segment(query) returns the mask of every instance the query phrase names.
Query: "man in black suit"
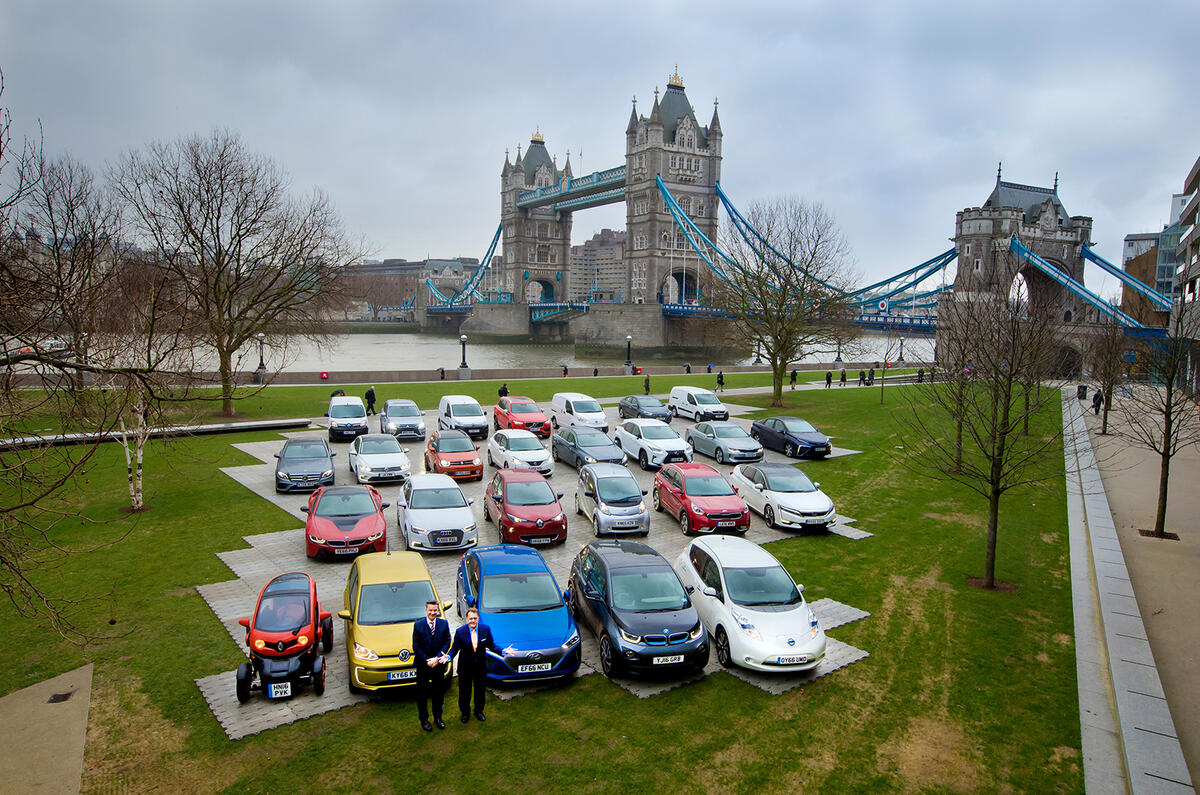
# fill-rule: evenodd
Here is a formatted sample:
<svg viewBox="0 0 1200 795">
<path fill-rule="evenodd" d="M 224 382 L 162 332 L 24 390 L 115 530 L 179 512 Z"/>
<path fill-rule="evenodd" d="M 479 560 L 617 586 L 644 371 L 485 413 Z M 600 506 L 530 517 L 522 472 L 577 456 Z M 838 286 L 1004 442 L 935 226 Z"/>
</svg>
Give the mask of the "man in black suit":
<svg viewBox="0 0 1200 795">
<path fill-rule="evenodd" d="M 458 656 L 459 693 L 458 698 L 462 723 L 468 722 L 473 691 L 474 695 L 474 715 L 478 721 L 484 721 L 485 686 L 488 654 L 500 657 L 501 653 L 495 642 L 489 627 L 479 622 L 478 610 L 471 606 L 466 613 L 467 624 L 456 629 L 450 657 Z M 511 645 L 502 652 L 508 656 L 517 650 Z"/>
<path fill-rule="evenodd" d="M 432 700 L 433 723 L 440 729 L 446 728 L 442 718 L 445 673 L 451 658 L 449 654 L 451 639 L 448 621 L 438 616 L 439 608 L 438 602 L 429 599 L 426 604 L 426 619 L 415 622 L 413 630 L 413 648 L 417 673 L 418 710 L 421 726 L 426 731 L 432 731 L 426 700 Z"/>
</svg>

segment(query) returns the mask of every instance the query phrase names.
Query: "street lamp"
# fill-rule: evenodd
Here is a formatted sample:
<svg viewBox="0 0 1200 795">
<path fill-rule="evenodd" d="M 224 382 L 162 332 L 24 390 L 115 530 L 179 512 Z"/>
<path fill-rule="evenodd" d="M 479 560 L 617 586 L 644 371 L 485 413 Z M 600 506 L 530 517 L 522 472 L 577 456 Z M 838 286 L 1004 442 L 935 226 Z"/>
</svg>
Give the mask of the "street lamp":
<svg viewBox="0 0 1200 795">
<path fill-rule="evenodd" d="M 265 334 L 262 332 L 258 332 L 256 336 L 258 342 L 260 353 L 260 360 L 258 366 L 259 370 L 265 370 L 264 343 Z"/>
<path fill-rule="evenodd" d="M 459 339 L 461 344 L 462 350 L 462 360 L 459 367 L 462 369 L 466 369 L 468 366 L 466 360 L 466 347 L 467 337 L 464 333 L 464 335 L 460 335 Z"/>
<path fill-rule="evenodd" d="M 899 340 L 899 349 L 898 364 L 902 366 L 904 365 L 904 337 L 900 335 Z"/>
<path fill-rule="evenodd" d="M 756 365 L 761 365 L 761 360 L 759 352 L 759 342 L 757 339 L 755 342 L 755 358 L 753 364 Z"/>
<path fill-rule="evenodd" d="M 834 362 L 839 363 L 843 361 L 841 351 L 841 344 L 839 339 L 837 342 L 837 350 Z"/>
<path fill-rule="evenodd" d="M 627 354 L 625 364 L 625 375 L 632 375 L 632 369 L 631 348 L 632 336 L 628 334 L 625 339 L 627 344 Z"/>
</svg>

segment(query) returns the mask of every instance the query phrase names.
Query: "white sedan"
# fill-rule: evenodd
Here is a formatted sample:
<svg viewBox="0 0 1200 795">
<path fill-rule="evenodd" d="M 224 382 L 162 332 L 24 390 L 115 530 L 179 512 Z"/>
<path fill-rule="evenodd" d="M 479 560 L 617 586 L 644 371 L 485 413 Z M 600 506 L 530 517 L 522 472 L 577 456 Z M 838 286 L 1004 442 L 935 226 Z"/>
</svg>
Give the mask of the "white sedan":
<svg viewBox="0 0 1200 795">
<path fill-rule="evenodd" d="M 817 667 L 826 656 L 827 641 L 818 619 L 802 596 L 803 586 L 796 584 L 786 570 L 772 555 L 756 544 L 741 537 L 716 535 L 693 540 L 673 564 L 684 585 L 693 587 L 692 601 L 703 622 L 713 636 L 718 660 L 725 667 L 739 666 L 760 671 L 803 672 Z"/>
<path fill-rule="evenodd" d="M 692 460 L 693 452 L 692 446 L 682 439 L 676 431 L 664 422 L 654 419 L 636 418 L 623 421 L 614 431 L 613 440 L 630 459 L 636 459 L 643 470 L 660 467 L 668 463 Z"/>
<path fill-rule="evenodd" d="M 402 481 L 410 477 L 411 465 L 405 451 L 391 434 L 367 434 L 356 437 L 351 445 L 348 456 L 348 464 L 350 471 L 356 478 L 358 483 L 375 483 L 389 481 Z"/>
<path fill-rule="evenodd" d="M 776 463 L 746 464 L 736 466 L 730 476 L 730 483 L 749 508 L 762 516 L 771 528 L 826 528 L 836 520 L 837 514 L 831 499 L 818 489 L 819 484 L 813 482 L 800 470 L 790 464 Z"/>
<path fill-rule="evenodd" d="M 554 464 L 549 453 L 535 435 L 527 430 L 509 429 L 495 432 L 489 441 L 487 453 L 488 463 L 495 467 L 506 468 L 532 469 L 547 477 L 553 476 Z"/>
</svg>

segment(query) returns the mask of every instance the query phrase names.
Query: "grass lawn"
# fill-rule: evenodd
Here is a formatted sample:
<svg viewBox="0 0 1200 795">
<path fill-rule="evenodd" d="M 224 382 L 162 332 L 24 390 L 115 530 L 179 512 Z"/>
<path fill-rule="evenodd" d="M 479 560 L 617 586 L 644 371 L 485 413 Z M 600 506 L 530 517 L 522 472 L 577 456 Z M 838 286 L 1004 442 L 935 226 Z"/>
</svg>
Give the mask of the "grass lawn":
<svg viewBox="0 0 1200 795">
<path fill-rule="evenodd" d="M 1082 777 L 1061 453 L 1047 462 L 1048 484 L 1008 494 L 1002 506 L 997 578 L 1019 586 L 1015 593 L 984 593 L 964 582 L 982 573 L 985 504 L 958 487 L 917 478 L 901 464 L 895 434 L 895 413 L 905 410 L 897 387 L 880 407 L 878 390 L 784 391 L 794 410 L 861 455 L 807 464 L 804 468 L 872 538 L 854 542 L 834 535 L 798 536 L 769 546 L 806 587 L 810 602 L 826 596 L 868 610 L 872 615 L 831 633 L 872 656 L 810 685 L 776 698 L 723 673 L 642 702 L 595 674 L 567 688 L 490 704 L 488 724 L 453 724 L 431 735 L 419 731 L 412 702 L 405 696 L 327 714 L 231 743 L 209 712 L 193 679 L 234 668 L 242 655 L 191 586 L 232 577 L 214 553 L 246 546 L 241 535 L 295 528 L 295 520 L 218 473 L 217 467 L 253 462 L 230 443 L 279 437 L 264 433 L 154 443 L 148 462 L 148 513 L 133 517 L 118 512 L 126 501 L 119 447 L 102 450 L 92 473 L 71 494 L 99 525 L 68 523 L 56 530 L 56 541 L 77 548 L 123 535 L 119 543 L 68 559 L 45 580 L 68 594 L 111 592 L 112 601 L 94 604 L 85 626 L 117 635 L 79 650 L 3 606 L 10 674 L 2 694 L 91 661 L 96 667 L 84 777 L 84 790 L 140 789 L 265 791 L 394 790 L 410 787 L 417 776 L 447 791 L 502 785 L 524 791 L 695 790 L 800 792 L 949 791 L 1082 791 Z M 543 400 L 561 388 L 580 389 L 596 396 L 626 394 L 640 378 L 509 381 L 510 391 Z M 262 416 L 312 415 L 332 387 L 274 388 L 260 398 Z M 448 384 L 405 385 L 423 407 Z M 491 402 L 495 385 L 471 381 L 469 393 Z M 1056 405 L 1044 418 L 1046 429 L 1060 424 Z M 711 383 L 712 376 L 681 377 L 678 383 Z M 666 388 L 668 378 L 651 379 L 657 392 Z M 737 397 L 765 407 L 766 397 Z M 376 384 L 380 400 L 394 393 Z M 446 714 L 455 716 L 451 690 Z"/>
</svg>

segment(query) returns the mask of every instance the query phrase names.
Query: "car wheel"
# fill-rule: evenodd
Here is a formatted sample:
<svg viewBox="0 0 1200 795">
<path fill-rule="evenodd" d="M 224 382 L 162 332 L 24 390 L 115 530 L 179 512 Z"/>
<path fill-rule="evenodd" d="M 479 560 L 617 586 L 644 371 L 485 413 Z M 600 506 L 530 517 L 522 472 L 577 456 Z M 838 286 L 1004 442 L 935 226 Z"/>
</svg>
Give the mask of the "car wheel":
<svg viewBox="0 0 1200 795">
<path fill-rule="evenodd" d="M 493 425 L 495 431 L 499 431 L 501 429 L 497 418 L 496 419 L 494 416 Z"/>
<path fill-rule="evenodd" d="M 551 417 L 551 424 L 554 429 L 557 429 L 559 426 L 556 417 Z"/>
<path fill-rule="evenodd" d="M 552 444 L 551 448 L 551 452 L 552 460 L 557 463 L 561 461 L 557 448 Z"/>
<path fill-rule="evenodd" d="M 577 470 L 581 469 L 584 464 L 581 458 L 576 457 L 574 464 L 574 468 Z"/>
<path fill-rule="evenodd" d="M 795 457 L 796 451 L 796 445 L 791 442 L 787 442 L 784 447 L 784 455 L 789 458 Z"/>
<path fill-rule="evenodd" d="M 715 461 L 719 464 L 725 464 L 725 457 L 724 453 L 723 448 L 717 447 L 715 451 Z"/>
<path fill-rule="evenodd" d="M 253 668 L 249 662 L 244 662 L 239 665 L 236 674 L 236 691 L 238 703 L 245 703 L 249 700 L 251 693 L 251 687 L 253 675 Z"/>
<path fill-rule="evenodd" d="M 672 419 L 677 416 L 675 406 L 668 406 L 668 414 Z"/>
<path fill-rule="evenodd" d="M 615 658 L 615 652 L 611 641 L 607 635 L 602 635 L 600 642 L 600 653 L 602 669 L 605 676 L 610 677 L 614 676 L 617 670 L 617 662 Z"/>
<path fill-rule="evenodd" d="M 593 533 L 596 538 L 600 538 L 602 534 L 601 534 L 599 518 L 599 512 L 598 512 L 592 516 L 592 525 Z"/>
<path fill-rule="evenodd" d="M 578 493 L 576 493 L 575 498 L 575 511 L 577 515 L 583 515 L 583 511 L 581 505 L 580 499 Z"/>
<path fill-rule="evenodd" d="M 715 642 L 718 661 L 723 667 L 732 668 L 733 664 L 728 636 L 723 627 L 718 627 L 716 631 Z"/>
<path fill-rule="evenodd" d="M 489 449 L 487 455 L 487 461 L 488 465 L 495 467 L 495 465 L 490 448 Z"/>
<path fill-rule="evenodd" d="M 653 507 L 656 512 L 662 512 L 663 508 L 661 503 L 660 494 L 657 487 L 653 489 L 652 496 L 652 501 Z"/>
<path fill-rule="evenodd" d="M 503 463 L 502 468 L 507 469 L 509 468 L 509 463 L 506 459 Z"/>
<path fill-rule="evenodd" d="M 315 695 L 320 696 L 324 694 L 326 685 L 326 675 L 325 658 L 322 656 L 317 656 L 313 663 L 312 680 L 313 690 Z"/>
<path fill-rule="evenodd" d="M 351 670 L 350 677 L 348 680 L 348 687 L 350 694 L 357 695 L 365 693 L 365 690 L 355 685 L 353 681 L 353 673 Z"/>
<path fill-rule="evenodd" d="M 644 449 L 639 454 L 638 458 L 640 467 L 645 471 L 650 469 L 648 457 Z"/>
<path fill-rule="evenodd" d="M 756 430 L 752 430 L 750 435 L 752 439 L 761 443 L 760 433 Z"/>
<path fill-rule="evenodd" d="M 333 645 L 334 634 L 333 621 L 332 616 L 321 621 L 320 630 L 321 628 L 321 644 L 322 652 L 327 654 L 331 652 Z"/>
<path fill-rule="evenodd" d="M 776 523 L 775 514 L 773 507 L 767 504 L 764 509 L 763 517 L 769 528 L 773 529 L 777 527 Z"/>
<path fill-rule="evenodd" d="M 686 507 L 683 512 L 681 512 L 679 521 L 681 530 L 683 535 L 687 536 L 691 535 L 691 531 L 689 518 Z"/>
<path fill-rule="evenodd" d="M 485 496 L 484 514 L 484 518 L 485 522 L 491 523 L 493 521 L 490 513 L 487 506 L 486 498 Z"/>
</svg>

